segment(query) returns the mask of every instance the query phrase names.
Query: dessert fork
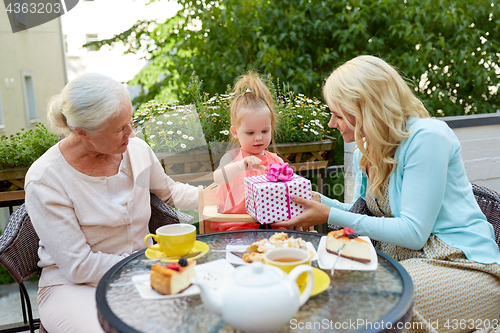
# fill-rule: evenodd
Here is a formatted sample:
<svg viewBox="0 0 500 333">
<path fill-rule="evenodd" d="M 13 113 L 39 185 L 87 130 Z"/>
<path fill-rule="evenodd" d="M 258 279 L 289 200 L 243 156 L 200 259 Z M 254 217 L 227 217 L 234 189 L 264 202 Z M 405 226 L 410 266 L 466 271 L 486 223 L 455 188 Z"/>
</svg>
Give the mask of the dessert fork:
<svg viewBox="0 0 500 333">
<path fill-rule="evenodd" d="M 338 249 L 337 253 L 337 257 L 336 257 L 331 269 L 331 276 L 333 277 L 334 274 L 334 270 L 337 263 L 341 255 L 341 250 L 344 248 L 345 244 L 344 244 Z"/>
<path fill-rule="evenodd" d="M 238 258 L 243 258 L 243 255 L 248 252 L 246 251 L 241 251 L 225 250 L 213 250 L 211 251 L 215 252 L 230 253 L 234 255 L 240 257 Z"/>
</svg>

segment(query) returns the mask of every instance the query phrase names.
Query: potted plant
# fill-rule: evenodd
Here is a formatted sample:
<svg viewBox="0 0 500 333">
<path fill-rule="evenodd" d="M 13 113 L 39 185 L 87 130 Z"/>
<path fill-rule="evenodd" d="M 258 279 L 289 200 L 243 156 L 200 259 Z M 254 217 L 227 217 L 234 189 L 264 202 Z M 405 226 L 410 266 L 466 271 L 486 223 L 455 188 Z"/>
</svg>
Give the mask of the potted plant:
<svg viewBox="0 0 500 333">
<path fill-rule="evenodd" d="M 19 132 L 8 137 L 4 136 L 0 137 L 0 201 L 7 201 L 24 199 L 24 179 L 29 166 L 41 156 L 46 151 L 60 140 L 58 136 L 48 131 L 44 125 L 40 123 L 35 128 L 27 131 L 23 129 Z"/>
</svg>

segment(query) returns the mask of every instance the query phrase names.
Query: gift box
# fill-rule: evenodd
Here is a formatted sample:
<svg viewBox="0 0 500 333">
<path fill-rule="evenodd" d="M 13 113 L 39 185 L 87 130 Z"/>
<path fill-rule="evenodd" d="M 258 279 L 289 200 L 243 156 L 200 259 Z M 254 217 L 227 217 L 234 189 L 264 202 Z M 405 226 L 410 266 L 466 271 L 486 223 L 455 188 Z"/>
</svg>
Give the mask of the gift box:
<svg viewBox="0 0 500 333">
<path fill-rule="evenodd" d="M 288 167 L 288 163 L 272 164 L 271 165 L 267 175 L 247 177 L 244 179 L 246 212 L 262 224 L 269 224 L 274 222 L 285 221 L 290 219 L 302 213 L 306 209 L 303 205 L 295 203 L 290 199 L 290 195 L 298 196 L 310 200 L 312 196 L 311 191 L 311 183 L 308 179 L 294 174 L 292 169 Z"/>
</svg>

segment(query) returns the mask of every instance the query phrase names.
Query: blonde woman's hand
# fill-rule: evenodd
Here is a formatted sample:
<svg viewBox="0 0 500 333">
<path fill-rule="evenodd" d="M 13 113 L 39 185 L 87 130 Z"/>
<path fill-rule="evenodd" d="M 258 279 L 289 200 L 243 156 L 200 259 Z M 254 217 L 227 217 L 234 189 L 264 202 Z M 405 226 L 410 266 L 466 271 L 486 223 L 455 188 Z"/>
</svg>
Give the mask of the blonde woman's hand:
<svg viewBox="0 0 500 333">
<path fill-rule="evenodd" d="M 301 227 L 303 229 L 307 229 L 312 226 L 320 224 L 327 223 L 330 211 L 330 207 L 323 204 L 314 200 L 309 200 L 302 198 L 298 196 L 290 196 L 290 199 L 295 202 L 301 204 L 306 207 L 306 210 L 301 214 L 293 218 L 288 221 L 280 222 L 273 223 L 273 226 L 284 227 L 289 228 L 293 226 L 297 227 Z"/>
<path fill-rule="evenodd" d="M 244 168 L 246 171 L 251 170 L 266 170 L 266 167 L 262 165 L 262 160 L 254 156 L 248 156 L 243 159 L 244 167 Z"/>
</svg>

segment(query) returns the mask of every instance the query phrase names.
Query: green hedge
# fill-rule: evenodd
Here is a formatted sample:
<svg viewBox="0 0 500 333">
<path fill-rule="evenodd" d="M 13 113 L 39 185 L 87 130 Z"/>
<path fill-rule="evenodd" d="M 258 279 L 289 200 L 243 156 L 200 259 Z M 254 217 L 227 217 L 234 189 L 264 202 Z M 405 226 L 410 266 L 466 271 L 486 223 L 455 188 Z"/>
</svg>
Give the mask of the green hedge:
<svg viewBox="0 0 500 333">
<path fill-rule="evenodd" d="M 60 140 L 58 136 L 49 132 L 43 124 L 39 123 L 35 129 L 31 129 L 27 131 L 23 129 L 19 132 L 13 135 L 0 137 L 0 170 L 2 169 L 20 166 L 24 166 L 28 167 L 50 148 Z"/>
<path fill-rule="evenodd" d="M 204 91 L 212 94 L 222 91 L 248 69 L 255 69 L 263 73 L 270 73 L 288 83 L 292 90 L 301 92 L 308 96 L 321 98 L 321 85 L 334 67 L 359 55 L 368 54 L 379 56 L 401 69 L 415 85 L 415 90 L 434 116 L 447 116 L 496 112 L 500 107 L 500 95 L 498 91 L 500 76 L 497 72 L 500 55 L 500 3 L 489 0 L 295 0 L 178 0 L 181 10 L 173 17 L 160 24 L 155 21 L 141 21 L 126 31 L 110 39 L 95 43 L 100 45 L 124 42 L 129 52 L 146 51 L 149 63 L 129 84 L 142 86 L 144 91 L 135 101 L 135 106 L 153 99 L 178 97 L 182 103 L 189 81 L 189 76 L 194 69 L 203 82 Z"/>
</svg>

